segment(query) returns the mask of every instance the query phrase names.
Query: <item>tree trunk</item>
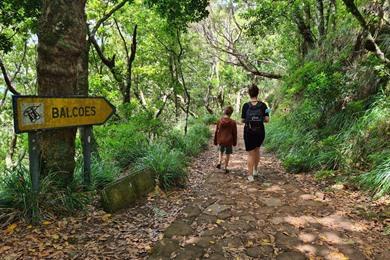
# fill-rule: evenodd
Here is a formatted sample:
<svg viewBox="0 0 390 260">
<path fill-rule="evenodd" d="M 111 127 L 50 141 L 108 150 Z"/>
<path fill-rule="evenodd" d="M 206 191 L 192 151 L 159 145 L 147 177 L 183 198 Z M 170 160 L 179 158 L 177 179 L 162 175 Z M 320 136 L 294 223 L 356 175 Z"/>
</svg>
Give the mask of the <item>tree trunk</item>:
<svg viewBox="0 0 390 260">
<path fill-rule="evenodd" d="M 315 44 L 315 42 L 313 34 L 309 25 L 306 24 L 301 14 L 296 12 L 294 17 L 298 28 L 298 30 L 302 37 L 303 42 L 302 45 L 302 52 L 303 56 L 305 56 L 309 50 L 314 48 Z"/>
<path fill-rule="evenodd" d="M 238 116 L 239 115 L 241 114 L 239 113 L 241 108 L 241 98 L 243 90 L 238 90 L 236 98 L 235 110 Z"/>
<path fill-rule="evenodd" d="M 38 60 L 37 65 L 38 87 L 38 94 L 42 96 L 71 96 L 76 94 L 83 84 L 80 80 L 80 75 L 83 71 L 86 51 L 86 23 L 85 6 L 86 0 L 70 0 L 66 1 L 56 0 L 44 0 L 42 12 L 39 23 L 38 36 Z M 65 185 L 72 181 L 75 164 L 74 156 L 75 154 L 75 140 L 76 128 L 67 128 L 65 129 L 59 129 L 43 131 L 39 137 L 42 156 L 42 176 L 52 173 L 57 173 L 57 179 L 60 183 Z"/>
<path fill-rule="evenodd" d="M 129 57 L 127 57 L 127 69 L 126 86 L 124 92 L 123 103 L 130 103 L 131 96 L 130 95 L 132 79 L 132 66 L 135 59 L 136 54 L 137 42 L 137 25 L 135 25 L 134 28 L 133 32 L 131 48 L 131 52 Z"/>
<path fill-rule="evenodd" d="M 322 44 L 322 40 L 324 39 L 325 35 L 325 24 L 324 11 L 324 7 L 323 0 L 317 0 L 317 7 L 319 18 L 318 24 L 319 38 L 319 44 Z"/>
</svg>

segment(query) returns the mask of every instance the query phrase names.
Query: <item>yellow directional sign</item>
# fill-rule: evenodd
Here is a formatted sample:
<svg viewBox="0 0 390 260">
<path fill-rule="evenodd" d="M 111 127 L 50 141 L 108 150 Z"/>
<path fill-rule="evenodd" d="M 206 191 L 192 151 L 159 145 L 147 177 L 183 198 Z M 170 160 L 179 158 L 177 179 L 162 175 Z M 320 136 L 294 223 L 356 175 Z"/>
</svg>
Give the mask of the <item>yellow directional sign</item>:
<svg viewBox="0 0 390 260">
<path fill-rule="evenodd" d="M 62 98 L 52 97 L 24 96 L 13 96 L 14 123 L 15 131 L 16 133 L 27 132 L 42 129 L 69 127 L 88 125 L 97 125 L 105 123 L 115 112 L 115 107 L 103 97 L 60 97 Z"/>
</svg>

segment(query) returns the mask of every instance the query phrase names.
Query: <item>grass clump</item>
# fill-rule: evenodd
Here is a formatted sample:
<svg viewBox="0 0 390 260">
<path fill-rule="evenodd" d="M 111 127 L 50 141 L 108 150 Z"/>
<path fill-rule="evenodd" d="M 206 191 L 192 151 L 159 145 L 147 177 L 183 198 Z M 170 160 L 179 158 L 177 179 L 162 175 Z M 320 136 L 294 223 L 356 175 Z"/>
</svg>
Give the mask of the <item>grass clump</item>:
<svg viewBox="0 0 390 260">
<path fill-rule="evenodd" d="M 189 128 L 186 136 L 182 130 L 175 128 L 168 132 L 162 137 L 160 142 L 150 144 L 149 149 L 145 152 L 145 156 L 141 157 L 137 162 L 137 168 L 140 169 L 147 168 L 156 174 L 160 186 L 164 189 L 170 189 L 176 187 L 183 187 L 187 178 L 186 167 L 190 157 L 195 156 L 204 150 L 207 146 L 211 133 L 208 125 L 204 124 L 204 120 L 201 119 L 197 120 L 193 120 Z"/>
<path fill-rule="evenodd" d="M 11 170 L 7 170 L 2 176 L 0 180 L 0 191 L 1 197 L 6 204 L 17 210 L 19 217 L 28 220 L 38 221 L 37 216 L 44 218 L 48 217 L 70 215 L 75 213 L 84 209 L 86 205 L 90 203 L 91 197 L 89 193 L 82 192 L 81 187 L 75 181 L 65 188 L 59 188 L 56 184 L 56 175 L 54 174 L 49 175 L 41 179 L 40 184 L 40 190 L 38 194 L 33 191 L 28 169 L 22 165 L 20 165 Z"/>
<path fill-rule="evenodd" d="M 109 161 L 106 159 L 99 159 L 92 155 L 91 170 L 91 183 L 89 187 L 83 187 L 89 190 L 100 190 L 110 183 L 117 179 L 120 175 L 121 169 L 115 161 Z M 84 186 L 83 173 L 83 163 L 81 157 L 77 162 L 74 175 L 74 183 L 78 183 L 80 186 Z"/>
<path fill-rule="evenodd" d="M 147 169 L 153 172 L 157 176 L 158 182 L 161 188 L 166 189 L 170 189 L 174 187 L 183 187 L 185 183 L 187 176 L 186 169 L 186 163 L 187 161 L 184 154 L 179 150 L 173 149 L 165 144 L 157 143 L 152 145 L 151 145 L 144 156 L 139 158 L 136 162 L 136 170 L 142 170 Z"/>
<path fill-rule="evenodd" d="M 358 180 L 361 185 L 365 188 L 372 191 L 376 197 L 380 197 L 384 195 L 389 195 L 390 193 L 390 158 L 388 157 L 385 161 L 376 167 L 374 168 L 369 172 L 360 176 L 359 176 Z"/>
</svg>

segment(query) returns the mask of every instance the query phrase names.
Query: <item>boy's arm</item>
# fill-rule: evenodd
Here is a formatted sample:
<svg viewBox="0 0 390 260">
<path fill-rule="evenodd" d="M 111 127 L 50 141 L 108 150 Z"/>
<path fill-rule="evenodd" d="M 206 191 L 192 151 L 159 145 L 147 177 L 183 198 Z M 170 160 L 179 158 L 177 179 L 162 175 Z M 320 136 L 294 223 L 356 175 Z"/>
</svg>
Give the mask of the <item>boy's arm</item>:
<svg viewBox="0 0 390 260">
<path fill-rule="evenodd" d="M 219 122 L 218 120 L 216 127 L 214 137 L 214 145 L 217 145 L 217 138 L 219 127 Z"/>
<path fill-rule="evenodd" d="M 236 122 L 234 122 L 233 133 L 233 146 L 236 146 L 237 144 L 237 126 Z"/>
</svg>

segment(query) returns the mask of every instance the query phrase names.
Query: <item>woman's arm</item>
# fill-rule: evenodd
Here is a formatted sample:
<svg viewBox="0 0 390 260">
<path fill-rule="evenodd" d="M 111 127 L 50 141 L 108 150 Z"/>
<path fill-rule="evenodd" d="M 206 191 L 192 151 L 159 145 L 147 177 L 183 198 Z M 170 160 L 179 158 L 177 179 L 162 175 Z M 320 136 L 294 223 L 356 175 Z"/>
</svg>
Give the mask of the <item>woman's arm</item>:
<svg viewBox="0 0 390 260">
<path fill-rule="evenodd" d="M 264 122 L 267 123 L 269 122 L 270 118 L 269 119 L 269 114 L 271 110 L 269 109 L 268 108 L 266 104 L 264 102 L 265 107 L 265 111 Z"/>
</svg>

